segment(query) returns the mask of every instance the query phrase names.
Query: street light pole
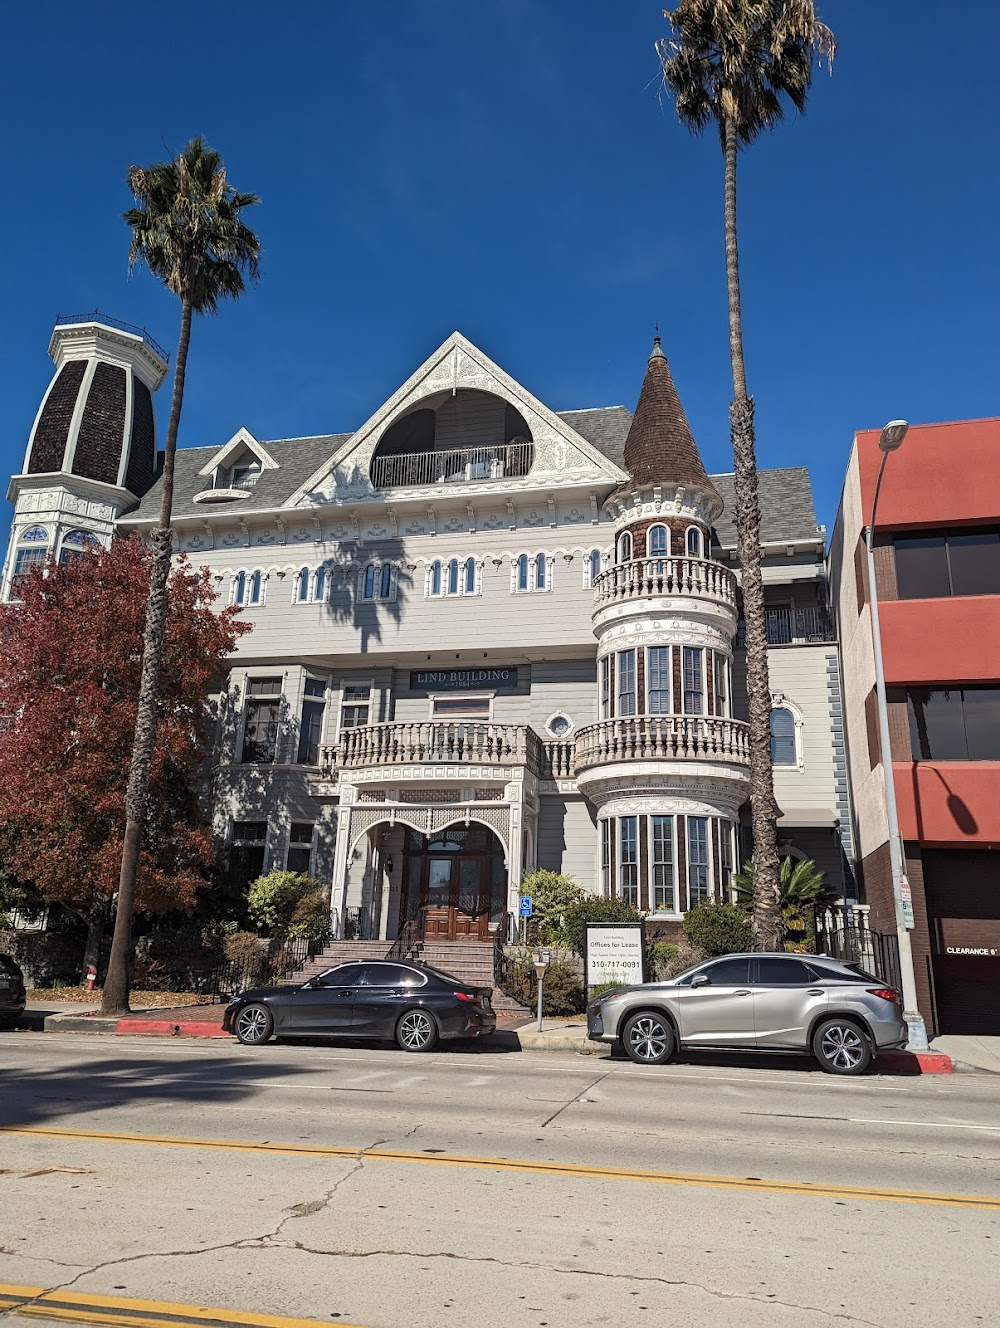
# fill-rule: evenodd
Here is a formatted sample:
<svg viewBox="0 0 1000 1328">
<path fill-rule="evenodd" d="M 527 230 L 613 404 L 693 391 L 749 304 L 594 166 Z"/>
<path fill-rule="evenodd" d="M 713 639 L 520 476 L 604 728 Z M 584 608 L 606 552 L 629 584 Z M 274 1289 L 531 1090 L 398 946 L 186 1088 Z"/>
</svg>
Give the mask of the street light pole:
<svg viewBox="0 0 1000 1328">
<path fill-rule="evenodd" d="M 882 430 L 879 443 L 882 456 L 873 498 L 870 521 L 866 531 L 866 541 L 871 623 L 876 681 L 876 694 L 889 841 L 892 887 L 898 944 L 905 1021 L 908 1029 L 908 1050 L 927 1051 L 928 1042 L 925 1024 L 918 1007 L 910 932 L 914 924 L 910 888 L 905 873 L 902 844 L 899 828 L 890 740 L 873 546 L 876 511 L 883 474 L 889 454 L 901 445 L 908 428 L 905 421 L 893 421 Z"/>
</svg>

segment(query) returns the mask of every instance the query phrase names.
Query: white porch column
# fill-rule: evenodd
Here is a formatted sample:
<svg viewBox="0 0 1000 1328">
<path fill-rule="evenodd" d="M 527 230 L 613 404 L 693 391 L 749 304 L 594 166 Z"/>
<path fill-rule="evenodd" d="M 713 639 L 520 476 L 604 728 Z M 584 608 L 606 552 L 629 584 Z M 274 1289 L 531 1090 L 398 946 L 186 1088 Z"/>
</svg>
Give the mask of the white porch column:
<svg viewBox="0 0 1000 1328">
<path fill-rule="evenodd" d="M 334 863 L 331 886 L 331 927 L 335 938 L 342 938 L 348 864 L 350 855 L 352 815 L 355 792 L 351 786 L 342 788 L 340 804 L 337 813 L 337 831 Z"/>
</svg>

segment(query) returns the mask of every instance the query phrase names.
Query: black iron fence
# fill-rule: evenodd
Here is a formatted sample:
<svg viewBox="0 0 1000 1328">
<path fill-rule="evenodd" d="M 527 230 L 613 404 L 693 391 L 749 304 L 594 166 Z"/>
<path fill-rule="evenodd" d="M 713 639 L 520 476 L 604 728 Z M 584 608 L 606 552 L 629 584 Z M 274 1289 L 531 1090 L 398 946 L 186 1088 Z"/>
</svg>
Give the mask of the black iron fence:
<svg viewBox="0 0 1000 1328">
<path fill-rule="evenodd" d="M 326 943 L 321 939 L 295 939 L 281 942 L 263 942 L 256 950 L 248 948 L 245 953 L 223 960 L 217 967 L 213 976 L 212 995 L 238 994 L 253 988 L 278 985 L 307 963 Z"/>
<path fill-rule="evenodd" d="M 858 909 L 846 908 L 818 913 L 816 920 L 816 954 L 827 954 L 843 962 L 857 965 L 895 989 L 901 990 L 901 976 L 898 939 L 895 933 L 884 933 L 871 930 L 866 912 Z"/>
</svg>

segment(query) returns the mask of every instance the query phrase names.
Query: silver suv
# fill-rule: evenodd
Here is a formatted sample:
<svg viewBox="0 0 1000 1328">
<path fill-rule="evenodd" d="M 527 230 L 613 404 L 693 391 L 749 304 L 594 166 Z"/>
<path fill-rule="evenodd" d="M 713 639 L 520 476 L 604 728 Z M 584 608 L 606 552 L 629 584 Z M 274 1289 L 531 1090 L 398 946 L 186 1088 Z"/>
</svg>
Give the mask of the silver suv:
<svg viewBox="0 0 1000 1328">
<path fill-rule="evenodd" d="M 908 1036 L 898 992 L 858 968 L 824 956 L 761 953 L 731 955 L 703 962 L 669 981 L 617 988 L 603 993 L 587 1006 L 589 1038 L 621 1045 L 632 1060 L 641 1064 L 660 1064 L 668 1060 L 678 1047 L 811 1053 L 826 1072 L 848 1076 L 865 1072 L 877 1051 L 904 1046 Z"/>
</svg>

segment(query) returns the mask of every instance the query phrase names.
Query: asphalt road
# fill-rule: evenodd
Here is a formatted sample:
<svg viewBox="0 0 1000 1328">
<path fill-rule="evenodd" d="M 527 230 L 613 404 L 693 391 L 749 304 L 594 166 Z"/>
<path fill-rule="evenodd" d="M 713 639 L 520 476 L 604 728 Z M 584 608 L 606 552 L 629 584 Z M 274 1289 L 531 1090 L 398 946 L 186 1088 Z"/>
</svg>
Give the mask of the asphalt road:
<svg viewBox="0 0 1000 1328">
<path fill-rule="evenodd" d="M 620 1325 L 877 1325 L 882 1328 L 1000 1323 L 1000 1076 L 836 1079 L 796 1062 L 690 1061 L 647 1070 L 601 1056 L 493 1052 L 488 1045 L 415 1057 L 390 1049 L 272 1044 L 254 1050 L 233 1044 L 21 1033 L 0 1036 L 0 1311 L 14 1323 L 48 1319 L 120 1324 L 261 1322 L 266 1314 L 386 1328 Z"/>
</svg>

